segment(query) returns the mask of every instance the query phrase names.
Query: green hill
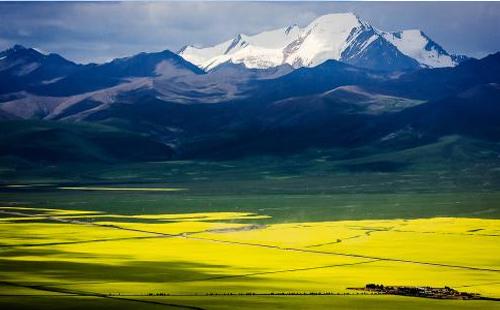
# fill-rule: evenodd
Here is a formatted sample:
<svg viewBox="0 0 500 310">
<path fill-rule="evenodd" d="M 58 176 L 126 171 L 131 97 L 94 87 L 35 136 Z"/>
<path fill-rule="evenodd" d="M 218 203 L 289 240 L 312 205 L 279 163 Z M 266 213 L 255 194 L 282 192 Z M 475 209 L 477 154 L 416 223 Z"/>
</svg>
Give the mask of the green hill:
<svg viewBox="0 0 500 310">
<path fill-rule="evenodd" d="M 169 146 L 150 140 L 148 137 L 106 126 L 84 123 L 73 123 L 29 120 L 0 121 L 0 159 L 4 162 L 17 162 L 21 161 L 54 163 L 59 162 L 104 162 L 108 163 L 136 161 L 159 160 L 165 160 L 171 158 L 173 151 Z"/>
</svg>

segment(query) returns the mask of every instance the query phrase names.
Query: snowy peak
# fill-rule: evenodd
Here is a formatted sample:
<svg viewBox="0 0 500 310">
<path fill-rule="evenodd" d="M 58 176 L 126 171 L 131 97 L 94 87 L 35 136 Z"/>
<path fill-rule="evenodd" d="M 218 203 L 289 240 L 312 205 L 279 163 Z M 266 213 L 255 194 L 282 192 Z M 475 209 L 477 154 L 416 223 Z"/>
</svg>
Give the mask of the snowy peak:
<svg viewBox="0 0 500 310">
<path fill-rule="evenodd" d="M 288 45 L 299 38 L 300 32 L 300 28 L 296 25 L 264 32 L 252 36 L 240 34 L 233 39 L 208 48 L 199 48 L 192 46 L 188 46 L 182 49 L 179 53 L 180 56 L 206 70 L 210 70 L 221 64 L 229 61 L 238 64 L 243 63 L 247 68 L 266 69 L 264 68 L 275 67 L 284 64 L 282 50 Z"/>
<path fill-rule="evenodd" d="M 353 14 L 332 14 L 321 16 L 304 28 L 294 25 L 264 32 L 254 35 L 239 34 L 236 38 L 208 48 L 199 48 L 192 46 L 185 47 L 179 53 L 182 57 L 206 70 L 210 70 L 219 65 L 228 61 L 235 63 L 242 63 L 248 68 L 257 68 L 261 69 L 278 66 L 284 64 L 289 64 L 296 67 L 317 65 L 329 59 L 339 59 L 346 41 L 353 29 L 360 29 L 366 26 Z"/>
<path fill-rule="evenodd" d="M 262 32 L 254 35 L 239 34 L 235 38 L 210 47 L 203 48 L 187 46 L 178 52 L 180 56 L 207 71 L 227 62 L 244 65 L 248 68 L 257 69 L 264 69 L 287 64 L 296 68 L 303 67 L 312 67 L 322 63 L 327 60 L 336 60 L 367 68 L 386 70 L 399 70 L 414 69 L 420 67 L 447 67 L 456 65 L 457 61 L 440 46 L 419 30 L 407 30 L 393 33 L 380 31 L 375 29 L 352 13 L 339 13 L 320 16 L 303 28 L 295 25 Z"/>
<path fill-rule="evenodd" d="M 340 60 L 343 51 L 363 32 L 371 28 L 362 22 L 353 14 L 332 14 L 321 16 L 313 21 L 308 26 L 301 30 L 301 34 L 297 41 L 292 43 L 301 43 L 294 51 L 286 57 L 285 61 L 290 64 L 296 66 L 304 66 L 311 67 L 320 64 L 329 59 Z"/>
<path fill-rule="evenodd" d="M 418 61 L 422 66 L 431 68 L 446 67 L 451 67 L 457 65 L 457 64 L 449 54 L 439 45 L 433 41 L 425 34 L 421 30 L 415 29 L 389 33 L 387 32 L 382 33 L 383 37 L 394 45 L 404 54 Z"/>
<path fill-rule="evenodd" d="M 369 27 L 369 25 L 360 20 L 355 14 L 351 13 L 337 13 L 333 14 L 329 14 L 323 15 L 318 17 L 309 24 L 306 28 L 312 29 L 313 28 L 317 28 L 327 32 L 344 32 L 351 29 L 358 27 Z"/>
</svg>

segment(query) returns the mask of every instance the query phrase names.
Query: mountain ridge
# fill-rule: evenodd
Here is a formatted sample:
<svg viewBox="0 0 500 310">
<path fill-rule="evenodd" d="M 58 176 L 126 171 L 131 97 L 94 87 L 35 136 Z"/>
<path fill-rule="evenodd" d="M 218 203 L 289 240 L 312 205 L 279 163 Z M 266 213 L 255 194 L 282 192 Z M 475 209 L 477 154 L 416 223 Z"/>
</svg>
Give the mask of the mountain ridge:
<svg viewBox="0 0 500 310">
<path fill-rule="evenodd" d="M 409 30 L 391 33 L 378 30 L 362 20 L 356 15 L 352 13 L 336 13 L 319 16 L 304 28 L 294 25 L 265 31 L 252 35 L 239 34 L 234 38 L 215 45 L 203 48 L 188 45 L 177 51 L 179 55 L 203 69 L 208 71 L 225 62 L 242 63 L 248 68 L 268 68 L 284 64 L 289 64 L 295 68 L 315 66 L 327 60 L 336 60 L 367 68 L 390 71 L 397 70 L 409 70 L 421 68 L 450 67 L 457 65 L 462 58 L 452 56 L 420 30 Z"/>
<path fill-rule="evenodd" d="M 147 137 L 155 150 L 167 146 L 175 158 L 214 157 L 232 157 L 273 153 L 286 154 L 312 148 L 337 148 L 399 149 L 430 143 L 447 135 L 469 136 L 477 139 L 499 141 L 500 137 L 497 103 L 500 97 L 498 86 L 500 82 L 500 52 L 478 60 L 467 60 L 454 67 L 428 68 L 405 72 L 368 69 L 335 60 L 327 60 L 316 66 L 294 69 L 289 65 L 264 69 L 248 69 L 244 65 L 226 62 L 207 73 L 174 53 L 165 51 L 157 53 L 143 53 L 119 59 L 100 65 L 86 65 L 48 84 L 36 79 L 25 84 L 20 90 L 0 95 L 0 120 L 36 120 L 71 124 L 87 123 L 111 126 L 124 134 L 108 136 L 111 143 L 127 144 L 127 135 L 134 133 Z M 50 130 L 28 136 L 44 152 L 54 153 L 52 148 L 46 148 L 40 137 L 49 142 L 53 134 L 61 148 L 73 147 L 68 138 L 72 131 L 67 127 L 68 131 Z M 99 137 L 93 134 L 84 138 L 79 145 L 91 145 L 102 154 L 113 154 L 104 144 L 94 145 L 93 141 Z M 2 84 L 10 86 L 11 80 L 5 77 Z M 21 155 L 25 156 L 24 148 L 16 146 Z M 147 141 L 134 140 L 139 144 L 150 145 Z M 15 140 L 9 138 L 4 145 Z M 19 63 L 13 58 L 12 63 Z"/>
</svg>

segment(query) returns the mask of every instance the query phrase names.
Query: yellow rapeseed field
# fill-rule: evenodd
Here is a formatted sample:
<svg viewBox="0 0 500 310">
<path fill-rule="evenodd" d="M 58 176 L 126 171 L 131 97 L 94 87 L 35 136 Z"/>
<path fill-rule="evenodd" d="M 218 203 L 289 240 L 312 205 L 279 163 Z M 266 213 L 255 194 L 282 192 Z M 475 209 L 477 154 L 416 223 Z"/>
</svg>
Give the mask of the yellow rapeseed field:
<svg viewBox="0 0 500 310">
<path fill-rule="evenodd" d="M 500 221 L 492 219 L 462 218 L 446 218 L 343 221 L 267 224 L 258 223 L 268 215 L 239 212 L 215 212 L 183 214 L 131 215 L 107 214 L 82 210 L 76 211 L 14 207 L 3 207 L 0 222 L 0 276 L 5 282 L 16 285 L 0 285 L 2 293 L 33 294 L 28 285 L 38 285 L 47 293 L 63 290 L 102 294 L 139 295 L 159 294 L 188 295 L 258 293 L 296 293 L 325 292 L 339 294 L 356 293 L 348 288 L 365 286 L 368 282 L 388 285 L 446 286 L 491 297 L 500 297 L 500 250 L 499 245 Z M 365 296 L 372 299 L 387 296 Z"/>
</svg>

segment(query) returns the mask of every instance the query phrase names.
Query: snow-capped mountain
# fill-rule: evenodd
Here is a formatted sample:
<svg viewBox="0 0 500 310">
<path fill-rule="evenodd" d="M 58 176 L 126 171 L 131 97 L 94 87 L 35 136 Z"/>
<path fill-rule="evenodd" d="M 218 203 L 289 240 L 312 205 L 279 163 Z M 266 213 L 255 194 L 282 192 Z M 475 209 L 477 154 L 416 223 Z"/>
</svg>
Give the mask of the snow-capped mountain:
<svg viewBox="0 0 500 310">
<path fill-rule="evenodd" d="M 296 68 L 303 67 L 313 67 L 327 60 L 336 60 L 367 68 L 387 70 L 395 70 L 414 69 L 420 67 L 429 68 L 455 66 L 458 62 L 442 48 L 420 31 L 411 30 L 393 33 L 378 30 L 351 13 L 322 15 L 303 28 L 296 25 L 263 32 L 255 35 L 248 35 L 240 34 L 235 38 L 211 47 L 201 48 L 193 46 L 187 46 L 179 51 L 179 55 L 205 70 L 210 70 L 225 62 L 240 63 L 249 68 L 263 69 L 288 64 Z"/>
<path fill-rule="evenodd" d="M 404 54 L 418 61 L 420 65 L 430 68 L 449 67 L 455 66 L 457 63 L 442 47 L 433 41 L 421 31 L 416 29 L 402 31 L 389 33 L 385 32 L 382 33 L 383 37 L 394 45 Z"/>
</svg>

